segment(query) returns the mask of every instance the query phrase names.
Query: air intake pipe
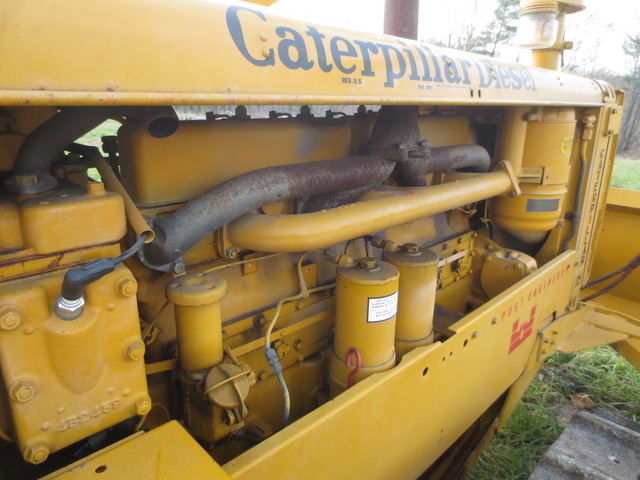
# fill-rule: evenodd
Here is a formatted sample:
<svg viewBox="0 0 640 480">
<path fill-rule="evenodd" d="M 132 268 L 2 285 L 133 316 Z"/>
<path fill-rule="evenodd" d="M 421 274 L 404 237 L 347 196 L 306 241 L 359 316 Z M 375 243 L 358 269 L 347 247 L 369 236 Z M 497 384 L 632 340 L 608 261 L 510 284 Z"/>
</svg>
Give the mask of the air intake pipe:
<svg viewBox="0 0 640 480">
<path fill-rule="evenodd" d="M 123 117 L 136 119 L 143 123 L 151 137 L 164 138 L 174 133 L 178 129 L 179 121 L 173 108 L 166 106 L 153 107 L 121 106 L 112 107 L 66 107 L 39 127 L 27 137 L 17 154 L 13 170 L 13 176 L 6 181 L 6 188 L 11 192 L 21 194 L 30 194 L 39 193 L 55 187 L 58 182 L 49 173 L 54 160 L 67 146 L 108 119 L 114 117 Z"/>
</svg>

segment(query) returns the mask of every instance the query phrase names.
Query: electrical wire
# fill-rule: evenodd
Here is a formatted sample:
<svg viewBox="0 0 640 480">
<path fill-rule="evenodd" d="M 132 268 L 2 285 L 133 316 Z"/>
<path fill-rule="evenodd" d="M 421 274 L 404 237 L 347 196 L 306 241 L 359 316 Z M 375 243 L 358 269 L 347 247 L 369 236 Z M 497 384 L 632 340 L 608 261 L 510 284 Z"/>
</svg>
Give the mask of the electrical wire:
<svg viewBox="0 0 640 480">
<path fill-rule="evenodd" d="M 146 240 L 148 233 L 144 231 L 132 246 L 120 255 L 114 258 L 113 260 L 115 264 L 122 262 L 136 254 L 139 249 L 143 246 Z"/>
<path fill-rule="evenodd" d="M 167 300 L 158 311 L 142 333 L 142 339 L 145 345 L 148 345 L 151 341 L 153 329 L 154 329 L 156 324 L 159 317 L 164 311 L 168 306 L 170 302 Z"/>
<path fill-rule="evenodd" d="M 621 275 L 619 277 L 609 284 L 596 292 L 580 300 L 585 302 L 596 298 L 606 293 L 624 281 L 640 264 L 640 253 L 637 253 L 628 264 L 620 268 L 601 277 L 595 279 L 587 283 L 583 288 L 586 288 L 595 284 L 600 283 L 617 275 Z"/>
<path fill-rule="evenodd" d="M 274 253 L 262 257 L 247 259 L 226 264 L 210 268 L 204 271 L 203 273 L 208 273 L 222 269 L 249 263 L 261 261 L 276 257 L 285 254 L 283 253 Z"/>
<path fill-rule="evenodd" d="M 335 287 L 335 283 L 309 289 L 304 279 L 302 272 L 302 263 L 307 256 L 312 253 L 324 253 L 320 250 L 311 250 L 301 254 L 296 264 L 296 267 L 300 289 L 299 293 L 295 295 L 282 298 L 277 305 L 272 318 L 267 327 L 265 335 L 265 355 L 270 365 L 272 371 L 278 379 L 284 397 L 283 418 L 281 425 L 281 429 L 287 425 L 289 420 L 291 403 L 289 391 L 282 373 L 282 367 L 279 361 L 278 354 L 271 346 L 271 336 L 274 328 L 280 315 L 281 310 L 284 304 L 303 298 L 307 298 L 312 294 L 331 289 Z"/>
</svg>

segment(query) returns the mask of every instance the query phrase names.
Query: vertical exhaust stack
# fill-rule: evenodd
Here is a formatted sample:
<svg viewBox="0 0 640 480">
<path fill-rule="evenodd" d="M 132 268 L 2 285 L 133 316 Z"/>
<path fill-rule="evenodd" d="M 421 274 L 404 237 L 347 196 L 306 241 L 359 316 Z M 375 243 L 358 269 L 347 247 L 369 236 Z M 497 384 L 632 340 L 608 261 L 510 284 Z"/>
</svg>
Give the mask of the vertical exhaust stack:
<svg viewBox="0 0 640 480">
<path fill-rule="evenodd" d="M 390 35 L 413 40 L 417 40 L 418 36 L 418 24 L 419 0 L 385 0 L 384 27 L 384 34 Z"/>
</svg>

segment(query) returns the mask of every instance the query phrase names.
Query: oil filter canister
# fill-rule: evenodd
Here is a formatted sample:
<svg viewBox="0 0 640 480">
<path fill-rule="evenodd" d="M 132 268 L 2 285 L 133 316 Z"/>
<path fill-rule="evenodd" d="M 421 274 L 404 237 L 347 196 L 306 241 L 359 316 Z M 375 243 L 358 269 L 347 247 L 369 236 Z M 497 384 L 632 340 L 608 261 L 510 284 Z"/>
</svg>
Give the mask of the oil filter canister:
<svg viewBox="0 0 640 480">
<path fill-rule="evenodd" d="M 400 273 L 398 304 L 395 335 L 395 350 L 399 361 L 404 354 L 417 347 L 433 343 L 433 316 L 437 283 L 438 255 L 430 249 L 420 249 L 416 244 L 405 244 L 400 251 L 383 253 L 382 259 L 396 266 Z"/>
<path fill-rule="evenodd" d="M 330 388 L 332 397 L 337 395 L 353 384 L 375 373 L 392 369 L 396 362 L 394 343 L 398 302 L 398 293 L 399 273 L 396 267 L 384 261 L 379 262 L 372 258 L 363 258 L 356 267 L 342 267 L 337 269 L 336 282 L 336 305 L 335 338 L 330 363 Z"/>
</svg>

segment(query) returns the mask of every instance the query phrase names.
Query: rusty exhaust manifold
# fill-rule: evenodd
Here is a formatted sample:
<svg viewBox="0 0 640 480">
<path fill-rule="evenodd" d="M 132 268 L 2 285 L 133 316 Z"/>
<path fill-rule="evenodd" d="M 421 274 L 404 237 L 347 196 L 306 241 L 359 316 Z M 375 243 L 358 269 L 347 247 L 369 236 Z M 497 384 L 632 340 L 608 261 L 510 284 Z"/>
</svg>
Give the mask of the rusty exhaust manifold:
<svg viewBox="0 0 640 480">
<path fill-rule="evenodd" d="M 220 184 L 192 200 L 168 218 L 155 221 L 153 227 L 157 237 L 145 247 L 143 254 L 144 262 L 153 269 L 165 270 L 174 261 L 208 234 L 246 213 L 273 202 L 296 199 L 309 196 L 318 195 L 370 185 L 369 190 L 387 178 L 393 169 L 394 164 L 379 157 L 358 156 L 347 158 L 265 168 L 246 173 Z"/>
</svg>

